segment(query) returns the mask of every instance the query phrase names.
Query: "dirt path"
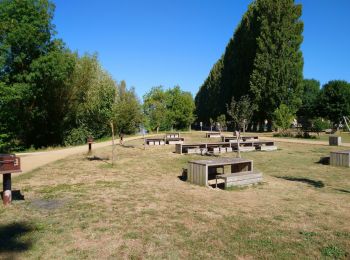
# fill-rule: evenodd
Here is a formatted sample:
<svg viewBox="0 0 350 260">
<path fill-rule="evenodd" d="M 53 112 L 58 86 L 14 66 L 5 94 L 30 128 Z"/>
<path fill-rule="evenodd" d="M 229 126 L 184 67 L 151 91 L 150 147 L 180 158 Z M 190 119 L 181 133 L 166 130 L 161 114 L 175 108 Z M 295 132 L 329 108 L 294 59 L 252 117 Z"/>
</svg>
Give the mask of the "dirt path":
<svg viewBox="0 0 350 260">
<path fill-rule="evenodd" d="M 57 150 L 40 152 L 26 153 L 21 153 L 15 154 L 21 158 L 21 164 L 22 174 L 30 171 L 47 164 L 64 158 L 74 154 L 83 153 L 88 151 L 88 147 L 85 143 L 85 145 L 62 149 Z M 95 143 L 91 146 L 93 150 L 104 147 L 111 146 L 111 141 L 104 141 L 106 142 Z M 134 137 L 128 137 L 123 140 L 128 141 L 143 138 L 139 136 Z M 119 142 L 118 138 L 115 142 Z"/>
</svg>

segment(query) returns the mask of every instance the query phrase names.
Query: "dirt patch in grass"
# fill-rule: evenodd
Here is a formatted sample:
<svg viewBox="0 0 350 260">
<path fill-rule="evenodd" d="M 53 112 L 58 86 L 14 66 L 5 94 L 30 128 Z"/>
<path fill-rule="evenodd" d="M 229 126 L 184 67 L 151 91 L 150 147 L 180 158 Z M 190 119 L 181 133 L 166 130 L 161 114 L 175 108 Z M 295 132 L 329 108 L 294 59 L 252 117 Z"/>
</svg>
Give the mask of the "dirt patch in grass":
<svg viewBox="0 0 350 260">
<path fill-rule="evenodd" d="M 117 162 L 112 166 L 109 161 L 88 161 L 83 153 L 46 166 L 31 173 L 14 178 L 13 184 L 15 189 L 21 189 L 25 196 L 25 201 L 16 201 L 5 210 L 0 206 L 0 227 L 27 220 L 35 228 L 30 232 L 31 246 L 16 252 L 17 257 L 33 259 L 40 258 L 183 258 L 213 258 L 217 259 L 238 258 L 246 259 L 267 258 L 275 259 L 336 257 L 345 259 L 349 257 L 350 239 L 350 192 L 350 170 L 315 163 L 322 156 L 337 148 L 283 143 L 278 143 L 280 150 L 272 152 L 258 152 L 244 153 L 243 157 L 254 160 L 254 168 L 262 172 L 264 177 L 263 184 L 240 189 L 220 190 L 192 185 L 179 179 L 183 168 L 187 166 L 187 161 L 203 157 L 196 155 L 180 155 L 173 153 L 174 146 L 147 147 L 143 150 L 142 139 L 126 143 L 135 148 L 117 147 Z M 203 138 L 203 132 L 184 136 L 187 142 L 209 141 Z M 95 156 L 109 156 L 109 147 L 95 151 Z M 236 154 L 225 154 L 226 158 Z"/>
</svg>

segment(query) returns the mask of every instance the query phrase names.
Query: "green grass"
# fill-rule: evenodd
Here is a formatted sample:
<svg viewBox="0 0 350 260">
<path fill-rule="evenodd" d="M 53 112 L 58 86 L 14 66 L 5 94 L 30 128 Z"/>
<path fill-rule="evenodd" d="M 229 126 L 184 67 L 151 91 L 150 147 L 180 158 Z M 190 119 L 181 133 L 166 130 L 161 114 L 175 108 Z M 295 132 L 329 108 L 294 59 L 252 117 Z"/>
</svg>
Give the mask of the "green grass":
<svg viewBox="0 0 350 260">
<path fill-rule="evenodd" d="M 43 167 L 32 172 L 13 178 L 13 189 L 20 189 L 25 197 L 24 201 L 16 201 L 8 208 L 0 207 L 0 258 L 39 259 L 94 259 L 98 258 L 157 259 L 235 259 L 240 258 L 261 259 L 347 259 L 350 255 L 350 170 L 315 163 L 321 158 L 340 147 L 278 143 L 279 151 L 242 153 L 242 157 L 254 160 L 254 168 L 263 172 L 264 180 L 262 184 L 248 187 L 219 190 L 193 185 L 182 181 L 178 178 L 189 160 L 203 158 L 197 155 L 180 155 L 173 153 L 174 146 L 148 147 L 144 151 L 141 139 L 128 142 L 136 148 L 117 147 L 117 161 L 113 166 L 108 162 L 86 160 L 84 155 L 77 155 Z M 204 141 L 203 133 L 183 134 L 188 142 Z M 108 155 L 110 148 L 95 151 L 99 156 Z M 224 154 L 230 158 L 236 154 Z"/>
</svg>

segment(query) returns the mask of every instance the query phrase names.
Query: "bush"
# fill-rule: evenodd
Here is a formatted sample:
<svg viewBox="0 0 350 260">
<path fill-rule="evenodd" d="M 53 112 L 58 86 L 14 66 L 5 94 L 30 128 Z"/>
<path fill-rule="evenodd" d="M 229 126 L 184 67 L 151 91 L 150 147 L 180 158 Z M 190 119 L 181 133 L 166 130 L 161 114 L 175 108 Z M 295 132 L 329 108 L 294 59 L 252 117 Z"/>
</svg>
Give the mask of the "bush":
<svg viewBox="0 0 350 260">
<path fill-rule="evenodd" d="M 315 133 L 316 131 L 319 136 L 319 132 L 320 132 L 331 127 L 331 126 L 330 122 L 325 120 L 322 118 L 317 118 L 312 121 L 313 128 L 312 126 L 312 128 Z"/>
<path fill-rule="evenodd" d="M 287 105 L 283 104 L 282 104 L 274 111 L 273 116 L 273 123 L 274 127 L 278 129 L 282 129 L 282 134 L 286 134 L 285 133 L 290 126 L 295 116 L 292 111 Z"/>
<path fill-rule="evenodd" d="M 69 145 L 77 145 L 86 143 L 88 135 L 89 136 L 91 136 L 91 132 L 87 129 L 83 127 L 79 127 L 81 128 L 75 128 L 69 131 L 64 139 L 64 143 L 66 146 Z"/>
</svg>

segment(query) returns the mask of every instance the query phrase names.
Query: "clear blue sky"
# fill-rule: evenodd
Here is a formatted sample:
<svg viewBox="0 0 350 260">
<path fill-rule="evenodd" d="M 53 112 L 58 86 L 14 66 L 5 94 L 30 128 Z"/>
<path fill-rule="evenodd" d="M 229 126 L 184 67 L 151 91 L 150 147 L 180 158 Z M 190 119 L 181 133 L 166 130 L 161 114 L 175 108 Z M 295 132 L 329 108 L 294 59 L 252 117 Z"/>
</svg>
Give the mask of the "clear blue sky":
<svg viewBox="0 0 350 260">
<path fill-rule="evenodd" d="M 182 89 L 190 91 L 195 95 L 208 74 L 212 66 L 223 53 L 229 40 L 251 1 L 244 0 L 73 0 L 53 0 L 56 6 L 54 22 L 58 36 L 64 40 L 69 48 L 82 54 L 97 52 L 102 65 L 117 81 L 125 80 L 128 86 L 134 86 L 137 93 L 140 97 L 153 86 L 162 85 L 166 87 L 180 85 Z M 338 0 L 334 1 L 324 0 L 313 1 L 307 0 L 296 1 L 303 4 L 304 40 L 302 47 L 304 58 L 304 78 L 316 78 L 322 84 L 334 79 L 341 79 L 350 81 L 350 0 Z"/>
</svg>

